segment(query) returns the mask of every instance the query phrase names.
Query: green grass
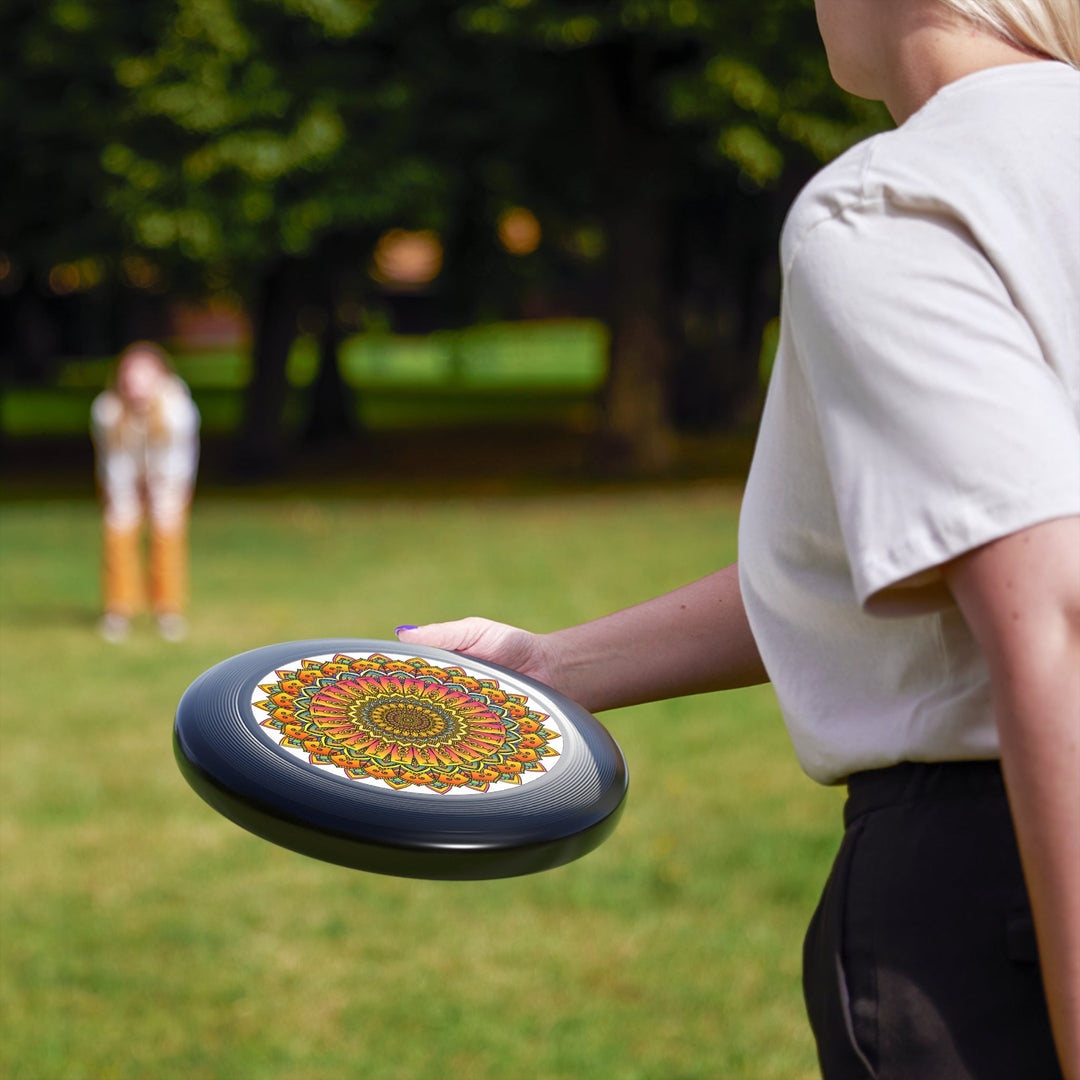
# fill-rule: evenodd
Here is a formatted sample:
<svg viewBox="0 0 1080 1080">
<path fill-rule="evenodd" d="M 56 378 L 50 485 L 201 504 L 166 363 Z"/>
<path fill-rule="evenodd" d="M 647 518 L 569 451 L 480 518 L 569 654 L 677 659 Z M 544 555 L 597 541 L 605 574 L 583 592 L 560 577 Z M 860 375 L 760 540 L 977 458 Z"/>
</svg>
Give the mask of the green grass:
<svg viewBox="0 0 1080 1080">
<path fill-rule="evenodd" d="M 516 426 L 540 423 L 574 429 L 588 429 L 596 424 L 598 406 L 592 397 L 577 390 L 543 386 L 529 390 L 450 384 L 435 388 L 423 385 L 373 386 L 354 395 L 355 418 L 363 430 L 374 432 L 472 426 Z M 84 388 L 20 387 L 7 389 L 0 398 L 0 433 L 14 438 L 83 435 L 89 431 L 91 404 L 96 392 Z M 242 391 L 228 388 L 196 388 L 192 394 L 201 414 L 202 433 L 220 435 L 234 432 L 242 420 L 244 404 Z M 301 427 L 308 410 L 307 396 L 303 387 L 290 387 L 285 406 L 286 425 L 294 429 Z"/>
<path fill-rule="evenodd" d="M 192 634 L 182 645 L 164 645 L 142 625 L 125 646 L 108 646 L 94 635 L 98 522 L 91 503 L 22 503 L 2 508 L 3 695 L 0 732 L 2 950 L 0 1074 L 11 1080 L 304 1080 L 528 1077 L 609 1080 L 805 1080 L 817 1074 L 799 991 L 799 945 L 839 833 L 837 793 L 818 788 L 799 774 L 769 688 L 669 702 L 605 715 L 629 760 L 632 787 L 623 821 L 607 843 L 580 862 L 532 877 L 485 883 L 433 883 L 367 875 L 315 862 L 260 841 L 215 815 L 185 786 L 171 757 L 171 720 L 177 699 L 198 672 L 236 652 L 275 641 L 322 636 L 390 637 L 395 625 L 476 612 L 545 630 L 622 606 L 708 571 L 733 557 L 737 492 L 709 486 L 686 491 L 439 501 L 203 498 L 194 515 Z"/>
<path fill-rule="evenodd" d="M 369 430 L 489 423 L 544 422 L 578 427 L 595 419 L 595 395 L 606 376 L 608 330 L 595 320 L 569 319 L 483 325 L 426 335 L 356 334 L 342 342 L 338 354 L 342 378 L 355 393 L 356 418 Z M 0 432 L 14 437 L 79 434 L 87 431 L 91 401 L 107 382 L 113 361 L 103 358 L 70 361 L 62 366 L 52 386 L 6 387 L 0 398 Z M 176 354 L 176 368 L 189 384 L 202 414 L 204 432 L 234 431 L 242 415 L 244 390 L 251 377 L 251 354 L 235 349 Z M 289 385 L 288 420 L 299 424 L 306 410 L 305 395 L 318 366 L 317 342 L 306 336 L 296 339 L 288 360 Z"/>
</svg>

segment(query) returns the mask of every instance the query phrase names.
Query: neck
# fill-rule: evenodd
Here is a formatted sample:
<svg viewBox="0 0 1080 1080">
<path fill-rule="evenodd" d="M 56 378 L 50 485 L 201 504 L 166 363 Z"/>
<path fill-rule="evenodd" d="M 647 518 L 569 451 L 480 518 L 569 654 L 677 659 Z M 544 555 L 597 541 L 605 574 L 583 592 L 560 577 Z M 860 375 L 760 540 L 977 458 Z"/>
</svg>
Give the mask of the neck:
<svg viewBox="0 0 1080 1080">
<path fill-rule="evenodd" d="M 897 4 L 897 9 L 907 11 L 911 16 L 893 39 L 894 45 L 881 68 L 880 96 L 896 122 L 900 125 L 946 85 L 978 71 L 1000 66 L 1041 61 L 1047 58 L 1015 46 L 994 34 L 941 10 L 937 5 Z"/>
</svg>

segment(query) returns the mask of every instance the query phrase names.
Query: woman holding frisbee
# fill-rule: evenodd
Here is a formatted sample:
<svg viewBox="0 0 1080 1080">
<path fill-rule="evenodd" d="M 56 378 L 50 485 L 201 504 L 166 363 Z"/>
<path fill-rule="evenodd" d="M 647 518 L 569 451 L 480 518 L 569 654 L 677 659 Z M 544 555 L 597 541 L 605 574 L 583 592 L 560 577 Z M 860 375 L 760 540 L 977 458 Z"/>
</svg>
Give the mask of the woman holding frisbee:
<svg viewBox="0 0 1080 1080">
<path fill-rule="evenodd" d="M 805 941 L 804 988 L 824 1077 L 918 1080 L 1080 1080 L 1080 70 L 1080 12 L 1074 0 L 817 0 L 818 20 L 835 79 L 851 93 L 885 102 L 899 127 L 856 146 L 823 170 L 798 197 L 783 228 L 781 341 L 741 514 L 739 563 L 664 596 L 581 626 L 542 635 L 476 618 L 399 630 L 401 640 L 467 652 L 539 678 L 592 710 L 772 680 L 803 769 L 821 783 L 848 785 L 845 837 Z"/>
</svg>

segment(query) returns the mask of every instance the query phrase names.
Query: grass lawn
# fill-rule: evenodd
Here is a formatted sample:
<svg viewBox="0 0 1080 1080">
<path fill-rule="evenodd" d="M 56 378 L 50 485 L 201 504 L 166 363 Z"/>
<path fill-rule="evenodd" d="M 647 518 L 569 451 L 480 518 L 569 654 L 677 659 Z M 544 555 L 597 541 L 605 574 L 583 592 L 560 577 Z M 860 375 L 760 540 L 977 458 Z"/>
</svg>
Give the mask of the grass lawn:
<svg viewBox="0 0 1080 1080">
<path fill-rule="evenodd" d="M 236 652 L 276 641 L 323 636 L 391 637 L 394 625 L 479 613 L 545 630 L 610 610 L 705 573 L 733 557 L 738 492 L 718 485 L 674 491 L 436 500 L 203 497 L 194 514 L 192 634 L 184 644 L 166 646 L 143 625 L 123 647 L 96 637 L 98 520 L 91 502 L 23 502 L 2 507 L 3 698 L 0 704 L 1 1074 L 10 1080 L 419 1080 L 423 1077 L 633 1080 L 806 1080 L 817 1075 L 799 990 L 799 944 L 838 840 L 840 797 L 801 776 L 768 687 L 659 704 L 604 715 L 630 761 L 630 797 L 619 828 L 603 847 L 575 864 L 530 877 L 485 883 L 432 883 L 368 875 L 308 860 L 257 839 L 217 816 L 186 787 L 171 758 L 171 716 L 182 690 L 206 667 Z"/>
<path fill-rule="evenodd" d="M 358 334 L 343 341 L 338 353 L 339 371 L 350 390 L 357 421 L 368 431 L 483 423 L 551 423 L 581 427 L 595 422 L 597 393 L 606 378 L 608 331 L 595 320 L 566 319 L 492 324 L 424 335 Z M 82 434 L 87 430 L 92 400 L 108 383 L 112 359 L 77 359 L 63 364 L 50 386 L 6 386 L 0 394 L 0 433 L 15 437 Z M 186 380 L 201 411 L 203 433 L 233 432 L 242 419 L 244 390 L 251 377 L 251 355 L 245 348 L 179 353 L 174 358 L 178 373 Z M 290 387 L 285 408 L 287 424 L 298 427 L 308 411 L 307 395 L 318 366 L 317 342 L 307 336 L 295 340 L 286 366 Z"/>
</svg>

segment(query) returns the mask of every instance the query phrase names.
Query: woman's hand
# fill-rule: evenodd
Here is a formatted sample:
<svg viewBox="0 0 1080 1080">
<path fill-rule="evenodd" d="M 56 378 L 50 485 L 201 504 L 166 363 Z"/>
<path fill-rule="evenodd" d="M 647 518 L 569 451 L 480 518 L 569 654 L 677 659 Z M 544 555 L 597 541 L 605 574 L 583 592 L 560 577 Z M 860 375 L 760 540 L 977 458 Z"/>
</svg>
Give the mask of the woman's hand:
<svg viewBox="0 0 1080 1080">
<path fill-rule="evenodd" d="M 545 637 L 513 626 L 477 617 L 469 617 L 451 622 L 434 623 L 419 627 L 403 627 L 398 630 L 398 639 L 408 644 L 420 644 L 462 653 L 506 667 L 560 690 L 558 667 Z"/>
</svg>

